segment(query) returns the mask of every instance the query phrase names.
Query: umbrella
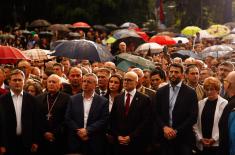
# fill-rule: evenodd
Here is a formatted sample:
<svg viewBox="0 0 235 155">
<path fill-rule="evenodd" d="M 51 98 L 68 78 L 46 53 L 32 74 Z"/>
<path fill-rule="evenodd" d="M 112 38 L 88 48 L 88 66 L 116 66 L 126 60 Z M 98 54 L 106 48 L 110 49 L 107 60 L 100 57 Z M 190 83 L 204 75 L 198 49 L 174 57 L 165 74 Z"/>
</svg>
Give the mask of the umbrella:
<svg viewBox="0 0 235 155">
<path fill-rule="evenodd" d="M 207 30 L 209 34 L 214 36 L 215 37 L 222 37 L 230 33 L 230 29 L 227 27 L 223 25 L 221 25 L 217 24 L 219 25 L 214 25 L 210 26 Z"/>
<path fill-rule="evenodd" d="M 94 29 L 99 31 L 106 32 L 108 31 L 108 28 L 104 27 L 106 26 L 100 25 L 94 25 L 93 27 Z"/>
<path fill-rule="evenodd" d="M 0 39 L 15 39 L 15 36 L 11 34 L 1 34 L 0 37 Z"/>
<path fill-rule="evenodd" d="M 112 31 L 115 30 L 117 30 L 119 28 L 116 24 L 108 23 L 104 25 L 105 27 Z"/>
<path fill-rule="evenodd" d="M 54 24 L 50 26 L 49 25 L 48 30 L 55 31 L 69 32 L 70 31 L 68 27 L 66 25 L 62 24 Z"/>
<path fill-rule="evenodd" d="M 48 50 L 40 49 L 29 49 L 31 50 L 22 51 L 22 53 L 23 53 L 29 58 L 32 60 L 38 60 L 36 61 L 45 60 L 52 59 L 53 57 L 48 54 L 52 53 Z"/>
<path fill-rule="evenodd" d="M 210 34 L 209 33 L 207 30 L 202 30 L 198 33 L 200 33 L 200 38 L 204 38 L 209 39 L 215 38 L 216 37 Z"/>
<path fill-rule="evenodd" d="M 184 28 L 181 32 L 181 34 L 188 36 L 192 36 L 196 34 L 198 32 L 202 30 L 198 27 L 196 26 L 188 26 Z"/>
<path fill-rule="evenodd" d="M 174 37 L 176 34 L 174 32 L 165 31 L 161 32 L 160 32 L 156 34 L 162 36 L 163 35 L 171 37 Z"/>
<path fill-rule="evenodd" d="M 53 33 L 48 31 L 41 31 L 40 33 L 39 31 L 39 36 L 42 37 L 49 37 L 53 36 Z"/>
<path fill-rule="evenodd" d="M 56 40 L 58 41 L 51 42 L 50 45 L 50 49 L 51 51 L 55 50 L 56 46 L 58 46 L 60 43 L 68 41 L 69 40 Z"/>
<path fill-rule="evenodd" d="M 111 44 L 115 42 L 117 40 L 115 38 L 111 37 L 109 37 L 106 41 L 106 43 Z"/>
<path fill-rule="evenodd" d="M 88 28 L 92 27 L 88 24 L 84 22 L 77 22 L 72 25 L 76 28 Z"/>
<path fill-rule="evenodd" d="M 119 27 L 121 28 L 125 28 L 134 29 L 139 28 L 137 24 L 130 22 L 126 22 L 124 23 Z"/>
<path fill-rule="evenodd" d="M 74 59 L 78 59 L 82 60 L 83 59 L 87 59 L 91 61 L 109 61 L 113 60 L 113 56 L 112 55 L 108 50 L 108 49 L 92 41 L 87 40 L 83 39 L 79 39 L 81 40 L 72 40 L 63 42 L 56 46 L 55 51 L 52 55 L 55 56 L 61 56 L 70 58 Z"/>
<path fill-rule="evenodd" d="M 135 50 L 135 53 L 147 52 L 150 51 L 152 53 L 158 53 L 162 52 L 164 47 L 156 43 L 145 43 L 141 45 Z"/>
<path fill-rule="evenodd" d="M 24 35 L 31 35 L 33 34 L 29 31 L 27 30 L 23 30 L 20 32 Z"/>
<path fill-rule="evenodd" d="M 32 21 L 29 26 L 30 27 L 46 27 L 52 25 L 46 20 L 42 19 L 39 19 Z"/>
<path fill-rule="evenodd" d="M 183 37 L 174 37 L 176 38 L 171 38 L 177 42 L 175 43 L 179 43 L 180 41 L 184 44 L 188 43 L 189 41 L 187 38 Z"/>
<path fill-rule="evenodd" d="M 135 48 L 139 46 L 141 44 L 145 42 L 142 37 L 140 37 L 134 30 L 124 29 L 120 29 L 122 30 L 118 30 L 114 31 L 113 36 L 116 40 L 113 45 L 112 48 L 112 53 L 114 53 L 118 47 L 119 43 L 121 42 L 125 42 L 127 45 L 127 47 L 132 46 Z"/>
<path fill-rule="evenodd" d="M 224 41 L 225 40 L 234 40 L 235 38 L 235 34 L 231 34 L 224 36 L 222 40 Z"/>
<path fill-rule="evenodd" d="M 235 22 L 229 22 L 224 24 L 222 24 L 228 27 L 228 29 L 229 27 L 231 31 L 234 27 L 235 29 Z"/>
<path fill-rule="evenodd" d="M 1 46 L 0 44 L 0 64 L 16 63 L 18 61 L 22 59 L 30 60 L 18 49 L 10 46 Z"/>
<path fill-rule="evenodd" d="M 201 60 L 202 59 L 200 55 L 190 50 L 180 50 L 176 52 L 173 53 L 177 53 L 185 56 L 191 57 L 196 59 L 200 59 Z"/>
<path fill-rule="evenodd" d="M 220 57 L 229 56 L 229 54 L 231 54 L 233 50 L 234 49 L 230 47 L 225 45 L 213 45 L 215 46 L 211 46 L 204 49 L 200 54 L 202 58 L 206 58 L 207 56 L 211 56 L 216 58 Z"/>
<path fill-rule="evenodd" d="M 151 37 L 149 41 L 149 42 L 153 42 L 157 43 L 161 45 L 172 45 L 176 44 L 176 41 L 171 38 L 172 37 L 166 36 L 154 35 L 156 36 Z"/>
<path fill-rule="evenodd" d="M 142 57 L 133 55 L 131 54 L 126 53 L 122 53 L 116 56 L 117 62 L 116 61 L 117 67 L 118 68 L 124 71 L 127 71 L 129 67 L 134 65 L 135 66 L 142 69 L 155 69 L 155 65 L 154 62 L 153 62 Z"/>
<path fill-rule="evenodd" d="M 141 31 L 137 31 L 137 34 L 142 37 L 145 42 L 147 42 L 149 39 L 149 37 L 146 33 L 146 32 Z"/>
</svg>

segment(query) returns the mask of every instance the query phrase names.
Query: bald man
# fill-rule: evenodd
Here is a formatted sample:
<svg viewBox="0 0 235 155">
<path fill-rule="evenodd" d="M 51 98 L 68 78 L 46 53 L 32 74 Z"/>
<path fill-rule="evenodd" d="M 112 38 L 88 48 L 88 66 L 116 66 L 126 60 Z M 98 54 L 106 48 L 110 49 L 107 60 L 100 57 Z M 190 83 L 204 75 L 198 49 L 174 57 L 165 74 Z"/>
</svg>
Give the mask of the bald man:
<svg viewBox="0 0 235 155">
<path fill-rule="evenodd" d="M 133 154 L 137 155 L 141 155 L 145 154 L 146 147 L 148 143 L 150 121 L 150 98 L 141 93 L 136 90 L 136 87 L 138 83 L 138 76 L 135 72 L 131 71 L 125 74 L 124 77 L 123 87 L 125 91 L 121 94 L 115 97 L 112 110 L 110 115 L 110 119 L 111 135 L 117 140 L 115 144 L 115 150 L 114 150 L 116 154 L 128 155 Z"/>
<path fill-rule="evenodd" d="M 219 148 L 220 146 L 219 154 L 224 155 L 228 155 L 230 154 L 229 151 L 231 148 L 231 139 L 234 139 L 235 135 L 234 134 L 232 138 L 229 133 L 230 131 L 228 121 L 229 123 L 230 116 L 233 112 L 234 114 L 235 102 L 235 71 L 231 71 L 224 80 L 224 88 L 229 97 L 229 101 L 227 105 L 224 110 L 219 123 L 219 131 L 220 139 Z M 231 121 L 230 123 L 232 123 Z M 233 143 L 235 143 L 234 141 Z M 233 147 L 235 147 L 234 145 Z"/>
<path fill-rule="evenodd" d="M 61 85 L 62 84 L 61 79 L 58 75 L 54 74 L 53 74 L 48 77 L 47 82 L 47 92 L 43 93 L 43 94 L 38 96 L 37 99 L 39 104 L 40 122 L 39 121 L 40 127 L 40 132 L 41 142 L 39 152 L 44 155 L 50 155 L 52 154 L 61 155 L 65 153 L 66 140 L 64 130 L 65 126 L 64 125 L 64 121 L 65 113 L 67 105 L 70 101 L 70 96 L 67 94 L 60 91 Z"/>
</svg>

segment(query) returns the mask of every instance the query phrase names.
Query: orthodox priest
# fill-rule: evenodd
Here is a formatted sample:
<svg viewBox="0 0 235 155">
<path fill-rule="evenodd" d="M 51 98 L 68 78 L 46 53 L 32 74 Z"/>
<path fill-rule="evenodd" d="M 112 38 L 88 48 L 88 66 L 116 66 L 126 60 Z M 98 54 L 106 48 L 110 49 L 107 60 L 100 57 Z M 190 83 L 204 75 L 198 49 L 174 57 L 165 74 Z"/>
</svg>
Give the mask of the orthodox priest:
<svg viewBox="0 0 235 155">
<path fill-rule="evenodd" d="M 64 123 L 64 118 L 67 105 L 68 104 L 70 100 L 70 96 L 67 94 L 60 91 L 61 87 L 61 79 L 58 75 L 54 74 L 53 74 L 47 78 L 47 90 L 48 91 L 43 94 L 38 96 L 37 99 L 39 104 L 40 112 L 40 122 L 39 120 L 40 126 L 41 144 L 40 146 L 39 153 L 43 155 L 49 155 L 53 154 L 60 155 L 64 154 L 66 151 L 66 142 L 65 144 L 66 138 L 66 129 Z"/>
</svg>

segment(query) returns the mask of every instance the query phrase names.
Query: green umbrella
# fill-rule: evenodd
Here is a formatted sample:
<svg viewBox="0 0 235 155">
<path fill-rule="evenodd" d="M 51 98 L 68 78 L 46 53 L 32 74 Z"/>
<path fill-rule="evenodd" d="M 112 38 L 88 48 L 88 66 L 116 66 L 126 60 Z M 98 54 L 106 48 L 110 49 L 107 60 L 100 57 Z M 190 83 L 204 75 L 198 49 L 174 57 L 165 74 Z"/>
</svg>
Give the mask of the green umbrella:
<svg viewBox="0 0 235 155">
<path fill-rule="evenodd" d="M 120 70 L 127 71 L 130 66 L 135 66 L 142 69 L 155 69 L 155 65 L 154 62 L 151 61 L 144 58 L 140 56 L 133 55 L 128 53 L 122 53 L 116 56 L 117 61 L 116 62 L 117 66 Z"/>
<path fill-rule="evenodd" d="M 188 36 L 192 36 L 196 34 L 198 32 L 202 30 L 198 27 L 196 26 L 188 26 L 184 28 L 181 32 L 181 34 Z"/>
<path fill-rule="evenodd" d="M 106 43 L 111 44 L 115 42 L 117 40 L 113 37 L 109 37 L 106 41 Z"/>
</svg>

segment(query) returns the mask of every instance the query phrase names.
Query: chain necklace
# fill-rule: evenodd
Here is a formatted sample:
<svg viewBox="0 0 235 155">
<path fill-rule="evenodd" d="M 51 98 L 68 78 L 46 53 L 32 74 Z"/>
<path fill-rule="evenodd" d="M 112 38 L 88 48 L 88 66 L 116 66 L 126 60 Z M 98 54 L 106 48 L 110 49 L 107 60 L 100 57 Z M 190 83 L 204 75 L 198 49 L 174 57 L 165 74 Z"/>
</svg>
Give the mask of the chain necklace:
<svg viewBox="0 0 235 155">
<path fill-rule="evenodd" d="M 48 98 L 49 94 L 48 92 L 47 96 L 47 101 L 48 113 L 46 115 L 48 122 L 50 120 L 52 116 L 51 112 L 60 94 L 60 92 L 59 92 L 54 101 L 52 104 L 51 108 L 50 106 L 49 97 Z"/>
</svg>

